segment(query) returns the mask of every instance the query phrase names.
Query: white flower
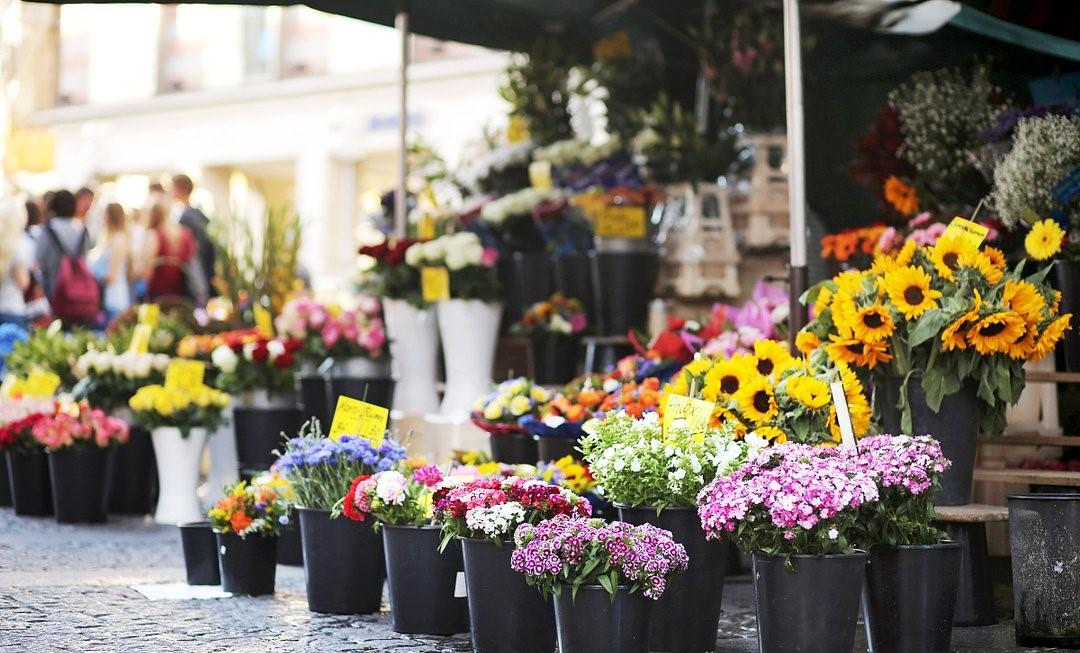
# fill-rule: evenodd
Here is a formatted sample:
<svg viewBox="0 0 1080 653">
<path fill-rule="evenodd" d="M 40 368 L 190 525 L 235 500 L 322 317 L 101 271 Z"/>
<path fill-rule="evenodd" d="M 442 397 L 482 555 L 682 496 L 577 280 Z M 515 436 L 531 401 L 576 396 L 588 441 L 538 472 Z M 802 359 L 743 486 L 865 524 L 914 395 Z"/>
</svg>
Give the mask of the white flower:
<svg viewBox="0 0 1080 653">
<path fill-rule="evenodd" d="M 460 249 L 452 249 L 447 252 L 445 259 L 446 267 L 452 271 L 461 270 L 471 263 L 470 262 L 467 257 L 467 251 Z"/>
<path fill-rule="evenodd" d="M 404 502 L 405 496 L 405 491 L 408 481 L 400 472 L 394 471 L 387 471 L 378 475 L 375 492 L 376 496 L 388 504 L 393 505 L 400 505 Z"/>
<path fill-rule="evenodd" d="M 223 373 L 230 374 L 236 370 L 239 361 L 237 356 L 229 346 L 221 345 L 213 350 L 211 354 L 211 360 L 214 366 Z M 250 355 L 248 352 L 249 345 L 245 345 L 245 356 L 250 359 Z"/>
<path fill-rule="evenodd" d="M 620 386 L 619 382 L 615 379 L 606 379 L 603 383 L 602 389 L 603 389 L 605 393 L 611 394 L 617 391 Z"/>
<path fill-rule="evenodd" d="M 640 458 L 634 458 L 630 465 L 630 470 L 635 473 L 640 472 L 642 468 L 642 464 Z"/>
<path fill-rule="evenodd" d="M 830 540 L 836 540 L 839 535 L 839 531 L 835 528 L 833 528 L 828 531 L 828 536 Z"/>
<path fill-rule="evenodd" d="M 416 243 L 407 249 L 405 253 L 405 262 L 412 267 L 419 267 L 422 265 L 424 256 L 425 248 L 422 243 Z"/>
<path fill-rule="evenodd" d="M 281 355 L 285 353 L 285 345 L 279 340 L 270 340 L 267 344 L 268 359 L 272 362 Z"/>
</svg>

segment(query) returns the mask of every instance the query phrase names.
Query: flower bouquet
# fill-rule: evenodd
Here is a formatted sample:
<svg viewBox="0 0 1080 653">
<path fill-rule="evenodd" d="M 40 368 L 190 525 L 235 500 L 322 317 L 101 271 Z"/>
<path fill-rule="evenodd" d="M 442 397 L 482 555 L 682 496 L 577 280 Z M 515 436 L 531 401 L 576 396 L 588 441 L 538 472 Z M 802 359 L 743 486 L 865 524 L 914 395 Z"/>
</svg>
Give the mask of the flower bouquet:
<svg viewBox="0 0 1080 653">
<path fill-rule="evenodd" d="M 618 650 L 625 653 L 647 653 L 649 649 L 649 618 L 653 602 L 662 597 L 669 577 L 685 571 L 689 561 L 685 548 L 672 539 L 671 533 L 647 524 L 636 526 L 622 522 L 606 523 L 598 519 L 585 519 L 561 515 L 534 525 L 522 524 L 515 533 L 516 548 L 511 557 L 511 568 L 525 576 L 527 583 L 539 588 L 545 598 L 553 596 L 557 615 L 559 651 L 587 651 Z M 562 592 L 569 587 L 569 597 Z"/>
<path fill-rule="evenodd" d="M 740 307 L 717 303 L 712 307 L 705 333 L 719 333 L 705 340 L 700 350 L 703 355 L 712 357 L 717 356 L 730 357 L 738 353 L 751 353 L 756 341 L 765 339 L 783 340 L 786 335 L 789 306 L 786 292 L 760 279 L 753 289 L 751 297 Z"/>
<path fill-rule="evenodd" d="M 297 362 L 297 355 L 304 345 L 304 341 L 291 337 L 267 338 L 256 334 L 215 347 L 211 354 L 211 360 L 218 373 L 215 382 L 216 387 L 233 395 L 263 391 L 267 398 L 291 394 L 294 389 L 294 378 Z"/>
<path fill-rule="evenodd" d="M 367 614 L 378 611 L 385 571 L 382 542 L 370 523 L 338 518 L 343 498 L 351 491 L 355 478 L 390 470 L 406 458 L 404 448 L 387 438 L 377 447 L 365 438 L 346 435 L 338 439 L 325 438 L 317 422 L 308 422 L 297 436 L 287 441 L 275 466 L 289 481 L 296 495 L 304 553 L 308 603 L 312 611 L 339 614 Z"/>
<path fill-rule="evenodd" d="M 371 294 L 384 300 L 391 299 L 404 301 L 419 309 L 425 306 L 421 291 L 421 282 L 419 270 L 415 267 L 406 263 L 407 250 L 421 241 L 413 239 L 402 239 L 393 241 L 385 241 L 376 245 L 360 247 L 359 254 L 373 259 L 373 267 L 367 270 L 364 279 L 364 286 Z"/>
<path fill-rule="evenodd" d="M 55 410 L 54 399 L 2 397 L 0 401 L 0 450 L 4 455 L 0 462 L 0 498 L 7 499 L 0 504 L 13 506 L 16 515 L 52 515 L 51 489 L 47 457 L 43 448 L 33 436 L 33 425 Z"/>
<path fill-rule="evenodd" d="M 789 442 L 758 451 L 746 464 L 728 476 L 718 476 L 699 496 L 700 523 L 709 539 L 733 541 L 742 551 L 752 554 L 758 629 L 762 647 L 767 650 L 798 650 L 812 643 L 826 650 L 848 650 L 853 644 L 867 553 L 853 550 L 862 540 L 864 529 L 860 519 L 864 506 L 877 500 L 879 495 L 875 476 L 867 472 L 854 453 L 841 448 L 817 447 Z M 830 596 L 830 611 L 820 611 L 820 596 Z"/>
<path fill-rule="evenodd" d="M 141 386 L 162 383 L 171 358 L 165 354 L 145 354 L 129 351 L 117 354 L 111 351 L 89 351 L 80 356 L 72 370 L 78 381 L 72 391 L 77 398 L 86 399 L 93 405 L 109 411 L 127 407 L 128 401 Z"/>
<path fill-rule="evenodd" d="M 511 332 L 516 335 L 528 337 L 534 377 L 537 383 L 546 384 L 563 383 L 575 376 L 581 334 L 587 326 L 587 320 L 582 303 L 578 299 L 568 298 L 557 292 L 546 301 L 536 302 L 526 309 L 520 320 L 511 326 Z"/>
<path fill-rule="evenodd" d="M 222 589 L 236 594 L 257 595 L 273 594 L 276 574 L 276 550 L 281 526 L 288 523 L 289 504 L 272 487 L 250 485 L 242 481 L 227 490 L 226 495 L 208 513 L 219 546 Z"/>
<path fill-rule="evenodd" d="M 520 422 L 526 418 L 539 416 L 543 406 L 550 399 L 550 395 L 543 387 L 524 377 L 519 377 L 499 383 L 493 391 L 478 399 L 473 407 L 472 420 L 475 425 L 490 434 L 492 454 L 497 461 L 514 464 L 518 463 L 533 464 L 538 459 L 537 446 Z"/>
<path fill-rule="evenodd" d="M 344 307 L 333 304 L 327 305 L 308 298 L 297 298 L 287 302 L 275 320 L 275 326 L 278 333 L 292 340 L 300 340 L 303 344 L 298 353 L 307 361 L 319 366 L 328 358 L 340 361 L 356 358 L 381 359 L 385 353 L 386 337 L 379 300 L 371 295 L 363 295 L 357 298 L 355 307 Z"/>
</svg>

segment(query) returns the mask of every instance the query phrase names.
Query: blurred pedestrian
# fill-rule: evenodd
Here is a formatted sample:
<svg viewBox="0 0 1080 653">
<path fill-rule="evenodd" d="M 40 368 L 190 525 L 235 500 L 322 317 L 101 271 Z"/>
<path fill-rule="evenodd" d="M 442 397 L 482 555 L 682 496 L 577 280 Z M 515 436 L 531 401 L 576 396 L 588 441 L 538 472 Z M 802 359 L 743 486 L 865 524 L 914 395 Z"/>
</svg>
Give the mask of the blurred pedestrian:
<svg viewBox="0 0 1080 653">
<path fill-rule="evenodd" d="M 132 252 L 124 208 L 119 203 L 109 203 L 105 209 L 104 231 L 100 244 L 92 253 L 92 268 L 95 276 L 103 289 L 103 304 L 107 320 L 111 321 L 115 316 L 131 307 L 132 296 L 129 281 L 132 270 Z"/>
<path fill-rule="evenodd" d="M 159 203 L 150 206 L 148 218 L 148 233 L 146 239 L 146 259 L 147 298 L 152 301 L 164 297 L 184 297 L 195 300 L 195 294 L 190 290 L 185 269 L 195 259 L 197 248 L 193 235 L 187 228 L 168 219 L 165 206 Z"/>
<path fill-rule="evenodd" d="M 195 187 L 189 176 L 182 174 L 177 174 L 172 179 L 172 194 L 175 200 L 181 204 L 182 210 L 179 220 L 180 224 L 190 230 L 196 241 L 198 252 L 197 254 L 203 278 L 206 282 L 208 290 L 212 289 L 215 270 L 215 263 L 216 255 L 214 245 L 208 234 L 209 220 L 199 209 L 191 205 L 191 195 Z"/>
<path fill-rule="evenodd" d="M 6 234 L 18 234 L 14 238 L 7 236 L 0 240 L 0 309 L 0 323 L 13 324 L 25 328 L 27 323 L 25 294 L 31 283 L 31 271 L 34 261 L 33 242 L 25 232 L 31 203 L 21 203 L 12 199 L 0 203 L 0 228 Z"/>
<path fill-rule="evenodd" d="M 42 284 L 54 315 L 62 321 L 66 327 L 91 325 L 96 321 L 100 308 L 100 290 L 87 264 L 86 255 L 93 245 L 91 237 L 85 225 L 74 217 L 76 202 L 74 195 L 66 190 L 58 190 L 51 197 L 48 209 L 49 217 L 37 241 L 36 256 Z"/>
</svg>

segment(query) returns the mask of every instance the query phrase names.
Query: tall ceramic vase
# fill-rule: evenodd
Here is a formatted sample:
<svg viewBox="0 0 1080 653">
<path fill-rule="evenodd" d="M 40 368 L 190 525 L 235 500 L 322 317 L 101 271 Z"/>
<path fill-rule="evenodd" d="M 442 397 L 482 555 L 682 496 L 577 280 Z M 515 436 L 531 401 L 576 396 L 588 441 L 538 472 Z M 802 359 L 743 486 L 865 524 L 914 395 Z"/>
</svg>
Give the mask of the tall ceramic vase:
<svg viewBox="0 0 1080 653">
<path fill-rule="evenodd" d="M 219 427 L 213 432 L 208 434 L 205 446 L 209 457 L 209 465 L 204 498 L 207 506 L 211 506 L 224 496 L 224 488 L 239 481 L 239 466 L 236 439 L 233 434 L 233 415 L 231 405 L 224 413 L 225 418 Z"/>
<path fill-rule="evenodd" d="M 198 521 L 204 517 L 196 492 L 199 480 L 199 465 L 202 451 L 207 439 L 207 431 L 202 428 L 192 428 L 185 439 L 182 435 L 180 429 L 175 427 L 160 427 L 152 430 L 151 435 L 156 455 L 159 483 L 159 496 L 154 518 L 157 523 L 170 524 Z"/>
<path fill-rule="evenodd" d="M 446 388 L 440 411 L 443 415 L 467 420 L 471 409 L 477 398 L 489 391 L 492 382 L 491 375 L 502 308 L 501 304 L 491 304 L 476 300 L 451 299 L 438 303 L 438 323 L 444 355 L 446 376 Z"/>
<path fill-rule="evenodd" d="M 406 414 L 424 414 L 436 412 L 440 406 L 436 390 L 439 336 L 435 309 L 421 310 L 402 299 L 386 299 L 383 303 L 383 310 L 390 343 L 392 373 L 395 383 L 393 402 L 394 408 Z"/>
</svg>

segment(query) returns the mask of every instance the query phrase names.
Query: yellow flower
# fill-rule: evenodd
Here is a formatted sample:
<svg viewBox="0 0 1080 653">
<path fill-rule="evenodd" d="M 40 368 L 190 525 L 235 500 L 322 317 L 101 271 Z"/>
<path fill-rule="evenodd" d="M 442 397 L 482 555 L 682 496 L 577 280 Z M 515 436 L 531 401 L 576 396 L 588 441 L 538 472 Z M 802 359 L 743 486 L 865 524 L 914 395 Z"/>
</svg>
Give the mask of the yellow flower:
<svg viewBox="0 0 1080 653">
<path fill-rule="evenodd" d="M 825 348 L 833 360 L 841 362 L 854 364 L 863 367 L 873 368 L 880 362 L 888 362 L 892 360 L 892 355 L 887 352 L 887 345 L 884 341 L 876 342 L 869 342 L 854 338 L 847 338 L 833 334 L 830 338 L 832 342 Z"/>
<path fill-rule="evenodd" d="M 830 393 L 828 385 L 823 381 L 817 378 L 809 376 L 792 376 L 787 381 L 787 391 L 790 396 L 809 408 L 818 409 L 828 403 Z"/>
<path fill-rule="evenodd" d="M 486 406 L 483 411 L 483 416 L 486 420 L 493 421 L 501 419 L 504 413 L 503 405 L 498 401 L 493 401 Z"/>
<path fill-rule="evenodd" d="M 1004 353 L 1008 351 L 1011 344 L 1025 335 L 1025 324 L 1023 320 L 1017 313 L 1010 311 L 993 313 L 981 319 L 968 333 L 968 340 L 980 354 Z"/>
<path fill-rule="evenodd" d="M 1040 360 L 1048 354 L 1052 352 L 1057 343 L 1069 329 L 1072 314 L 1064 314 L 1056 319 L 1040 333 L 1034 354 L 1033 360 Z"/>
<path fill-rule="evenodd" d="M 853 331 L 857 312 L 857 305 L 852 295 L 846 292 L 838 292 L 834 297 L 831 307 L 833 321 L 839 331 L 845 333 L 849 333 Z"/>
<path fill-rule="evenodd" d="M 176 411 L 178 407 L 173 393 L 167 392 L 161 392 L 154 397 L 153 406 L 153 410 L 163 416 L 167 417 L 173 415 Z"/>
<path fill-rule="evenodd" d="M 853 296 L 861 292 L 863 281 L 865 277 L 865 272 L 857 270 L 849 270 L 840 273 L 833 278 L 834 283 L 836 284 L 839 291 Z"/>
<path fill-rule="evenodd" d="M 533 401 L 540 403 L 544 403 L 548 401 L 550 397 L 546 389 L 541 386 L 534 385 L 529 393 Z"/>
<path fill-rule="evenodd" d="M 1036 286 L 1027 281 L 1008 279 L 1005 284 L 1003 291 L 1002 300 L 1006 307 L 1019 314 L 1028 322 L 1038 322 L 1045 307 L 1045 299 Z"/>
<path fill-rule="evenodd" d="M 801 331 L 796 335 L 795 344 L 798 351 L 804 354 L 808 354 L 815 350 L 822 342 L 817 335 L 809 331 Z"/>
<path fill-rule="evenodd" d="M 819 292 L 816 298 L 813 306 L 815 315 L 820 315 L 826 308 L 830 306 L 833 294 L 833 291 L 827 287 L 822 287 Z"/>
<path fill-rule="evenodd" d="M 753 430 L 753 434 L 770 442 L 770 444 L 782 444 L 787 442 L 787 437 L 784 431 L 774 426 L 759 426 Z"/>
<path fill-rule="evenodd" d="M 1028 323 L 1022 336 L 1009 345 L 1008 349 L 1005 353 L 1011 358 L 1015 360 L 1025 360 L 1037 351 L 1037 326 Z"/>
<path fill-rule="evenodd" d="M 775 417 L 779 413 L 772 386 L 765 378 L 759 377 L 746 384 L 739 392 L 737 397 L 741 413 L 755 424 L 763 424 Z"/>
<path fill-rule="evenodd" d="M 706 400 L 715 401 L 721 398 L 731 397 L 738 393 L 744 384 L 756 376 L 756 361 L 752 356 L 742 355 L 718 361 L 709 371 L 706 375 L 703 396 Z"/>
<path fill-rule="evenodd" d="M 876 304 L 859 309 L 853 321 L 853 330 L 856 338 L 869 342 L 879 342 L 891 336 L 894 330 L 895 326 L 889 310 L 881 304 Z"/>
<path fill-rule="evenodd" d="M 884 184 L 883 194 L 887 202 L 899 213 L 903 215 L 911 215 L 918 211 L 919 207 L 919 199 L 915 188 L 905 183 L 895 175 L 890 175 L 886 180 Z"/>
<path fill-rule="evenodd" d="M 1060 291 L 1055 290 L 1052 295 L 1052 299 L 1051 306 L 1049 311 L 1050 315 L 1055 315 L 1059 312 L 1062 295 Z"/>
<path fill-rule="evenodd" d="M 755 369 L 764 376 L 780 373 L 792 365 L 793 359 L 786 346 L 774 340 L 759 340 L 754 343 L 754 357 L 756 361 Z"/>
<path fill-rule="evenodd" d="M 516 417 L 522 416 L 531 410 L 532 405 L 528 397 L 522 395 L 513 397 L 509 404 L 510 412 Z"/>
<path fill-rule="evenodd" d="M 1034 224 L 1031 230 L 1026 236 L 1024 242 L 1026 252 L 1033 259 L 1041 261 L 1052 258 L 1060 251 L 1065 235 L 1064 231 L 1053 219 L 1044 219 Z"/>
<path fill-rule="evenodd" d="M 907 240 L 896 256 L 896 261 L 899 266 L 906 266 L 910 265 L 914 258 L 914 255 L 917 250 L 917 243 L 913 240 Z"/>
<path fill-rule="evenodd" d="M 908 320 L 917 318 L 927 311 L 938 307 L 936 300 L 941 297 L 941 292 L 930 287 L 931 278 L 923 269 L 909 265 L 886 274 L 884 280 L 884 287 L 891 301 Z"/>
<path fill-rule="evenodd" d="M 962 258 L 975 248 L 970 242 L 958 237 L 942 237 L 933 246 L 928 248 L 928 256 L 939 276 L 950 281 L 955 281 L 955 271 L 961 266 Z"/>
<path fill-rule="evenodd" d="M 1003 271 L 994 265 L 990 257 L 976 249 L 972 249 L 961 254 L 960 267 L 971 267 L 977 269 L 980 273 L 991 285 L 995 285 L 1000 282 L 1003 275 Z"/>
<path fill-rule="evenodd" d="M 846 365 L 842 364 L 838 366 L 845 393 L 856 436 L 861 437 L 868 431 L 871 419 L 871 410 L 862 384 L 857 375 Z"/>
<path fill-rule="evenodd" d="M 989 259 L 993 266 L 999 270 L 1004 271 L 1006 267 L 1006 259 L 1004 254 L 1000 249 L 990 246 L 984 246 L 982 251 Z"/>
</svg>

